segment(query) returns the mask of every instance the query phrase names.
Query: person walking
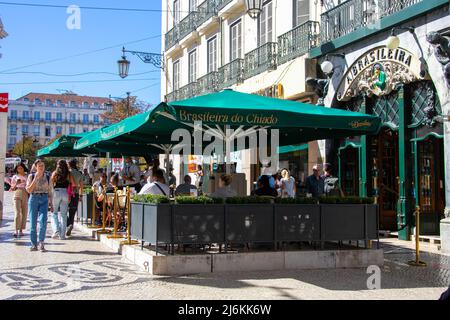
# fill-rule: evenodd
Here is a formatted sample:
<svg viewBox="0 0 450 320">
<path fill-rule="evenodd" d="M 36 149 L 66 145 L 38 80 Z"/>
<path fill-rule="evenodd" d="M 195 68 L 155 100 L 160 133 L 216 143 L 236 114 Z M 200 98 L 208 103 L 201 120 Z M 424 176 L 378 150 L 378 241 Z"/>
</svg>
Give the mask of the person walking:
<svg viewBox="0 0 450 320">
<path fill-rule="evenodd" d="M 287 169 L 283 169 L 281 172 L 282 179 L 281 180 L 281 197 L 284 198 L 295 198 L 296 192 L 296 185 L 294 177 L 291 176 L 289 171 Z"/>
<path fill-rule="evenodd" d="M 47 217 L 49 206 L 49 200 L 51 204 L 52 196 L 52 192 L 48 176 L 45 173 L 45 163 L 38 158 L 33 165 L 32 174 L 29 175 L 27 179 L 26 190 L 30 195 L 28 203 L 30 220 L 30 231 L 31 251 L 38 251 L 38 244 L 40 249 L 43 253 L 46 251 L 44 245 L 47 227 Z M 39 219 L 39 237 L 37 233 L 37 225 Z M 50 210 L 53 210 L 52 205 L 50 205 Z"/>
<path fill-rule="evenodd" d="M 52 224 L 53 234 L 52 239 L 58 239 L 65 240 L 66 235 L 67 215 L 69 204 L 69 200 L 71 197 L 74 189 L 76 185 L 65 160 L 59 160 L 56 168 L 51 177 L 51 184 L 54 192 L 53 197 Z M 59 211 L 61 215 L 57 215 Z"/>
<path fill-rule="evenodd" d="M 78 169 L 77 165 L 78 163 L 76 159 L 72 159 L 69 163 L 69 170 L 75 184 L 73 191 L 73 195 L 70 200 L 69 205 L 69 213 L 67 221 L 67 229 L 66 236 L 70 236 L 73 229 L 75 215 L 78 209 L 78 204 L 81 199 L 80 195 L 83 193 L 84 184 L 83 181 L 83 175 Z"/>
<path fill-rule="evenodd" d="M 28 177 L 27 172 L 29 171 L 23 163 L 19 163 L 14 169 L 14 175 L 11 179 L 11 186 L 10 191 L 14 192 L 14 199 L 13 197 L 15 216 L 14 220 L 15 228 L 15 232 L 13 236 L 16 238 L 23 236 L 23 232 L 26 228 L 27 219 L 28 211 L 28 193 L 26 190 L 26 185 Z"/>
</svg>

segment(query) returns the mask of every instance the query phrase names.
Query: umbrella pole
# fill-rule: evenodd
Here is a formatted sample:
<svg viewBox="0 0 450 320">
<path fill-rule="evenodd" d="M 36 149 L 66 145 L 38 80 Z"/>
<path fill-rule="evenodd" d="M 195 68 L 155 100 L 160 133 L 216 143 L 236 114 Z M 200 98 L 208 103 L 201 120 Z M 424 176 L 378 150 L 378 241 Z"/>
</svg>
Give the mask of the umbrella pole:
<svg viewBox="0 0 450 320">
<path fill-rule="evenodd" d="M 91 224 L 87 226 L 87 228 L 92 229 L 98 229 L 101 227 L 95 224 L 96 212 L 96 195 L 95 188 L 93 188 L 93 191 L 92 196 L 93 194 L 92 201 L 92 209 L 91 220 Z"/>
</svg>

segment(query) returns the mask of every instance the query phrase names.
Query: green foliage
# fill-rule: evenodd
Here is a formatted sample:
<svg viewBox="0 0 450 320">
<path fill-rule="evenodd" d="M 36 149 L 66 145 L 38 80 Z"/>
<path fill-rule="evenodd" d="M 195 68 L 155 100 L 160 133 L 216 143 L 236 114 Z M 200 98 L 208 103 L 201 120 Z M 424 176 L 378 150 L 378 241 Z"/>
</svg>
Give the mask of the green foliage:
<svg viewBox="0 0 450 320">
<path fill-rule="evenodd" d="M 319 198 L 319 202 L 322 204 L 373 204 L 374 202 L 374 198 L 370 197 L 365 197 L 349 196 L 345 197 L 331 196 L 325 197 L 327 196 L 323 196 Z"/>
<path fill-rule="evenodd" d="M 167 203 L 171 202 L 167 196 L 160 195 L 156 195 L 146 194 L 144 195 L 136 195 L 133 197 L 133 201 L 137 202 L 154 204 Z"/>
<path fill-rule="evenodd" d="M 191 196 L 179 196 L 175 198 L 176 203 L 179 204 L 213 204 L 218 202 L 214 202 L 214 199 L 206 196 L 197 196 L 199 197 Z"/>
<path fill-rule="evenodd" d="M 318 203 L 318 199 L 317 198 L 297 197 L 295 198 L 277 198 L 275 199 L 275 203 L 280 204 L 316 204 Z"/>
<path fill-rule="evenodd" d="M 83 190 L 83 194 L 88 194 L 93 192 L 91 187 L 84 187 Z"/>
<path fill-rule="evenodd" d="M 268 204 L 273 203 L 274 199 L 273 197 L 267 196 L 249 196 L 247 197 L 233 197 L 227 198 L 225 199 L 225 203 L 230 204 Z"/>
</svg>

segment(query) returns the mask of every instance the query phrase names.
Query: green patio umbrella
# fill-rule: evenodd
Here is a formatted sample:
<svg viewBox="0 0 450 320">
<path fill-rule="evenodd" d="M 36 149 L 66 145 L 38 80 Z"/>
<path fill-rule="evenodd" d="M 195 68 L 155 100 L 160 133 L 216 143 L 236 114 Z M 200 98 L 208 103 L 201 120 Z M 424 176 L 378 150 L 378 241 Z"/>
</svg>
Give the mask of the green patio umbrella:
<svg viewBox="0 0 450 320">
<path fill-rule="evenodd" d="M 73 149 L 78 150 L 94 145 L 99 148 L 108 148 L 108 143 L 117 142 L 116 147 L 123 150 L 134 145 L 139 145 L 143 151 L 149 148 L 164 150 L 177 143 L 171 140 L 172 132 L 177 129 L 186 129 L 193 133 L 194 122 L 202 121 L 204 131 L 208 129 L 220 136 L 225 134 L 225 125 L 243 135 L 263 129 L 279 129 L 280 137 L 280 146 L 294 145 L 315 140 L 363 135 L 368 134 L 376 134 L 380 128 L 381 122 L 380 118 L 371 115 L 286 100 L 265 97 L 228 90 L 220 92 L 169 103 L 161 103 L 148 112 L 130 117 L 118 123 L 97 130 L 79 140 Z"/>
<path fill-rule="evenodd" d="M 50 144 L 43 148 L 37 151 L 37 156 L 40 157 L 85 157 L 81 150 L 79 151 L 73 149 L 75 142 L 86 135 L 86 133 L 79 133 L 81 134 L 64 135 L 54 141 Z M 98 155 L 97 151 L 94 155 Z"/>
</svg>

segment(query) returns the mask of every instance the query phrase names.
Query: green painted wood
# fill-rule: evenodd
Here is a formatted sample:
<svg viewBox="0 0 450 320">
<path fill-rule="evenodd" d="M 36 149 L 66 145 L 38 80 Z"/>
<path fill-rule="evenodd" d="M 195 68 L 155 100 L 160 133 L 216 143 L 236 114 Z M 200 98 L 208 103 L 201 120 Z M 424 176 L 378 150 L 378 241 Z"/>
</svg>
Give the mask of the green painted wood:
<svg viewBox="0 0 450 320">
<path fill-rule="evenodd" d="M 448 4 L 448 0 L 425 0 L 388 16 L 382 18 L 379 22 L 378 28 L 363 27 L 351 33 L 328 42 L 320 44 L 318 47 L 312 49 L 309 54 L 309 58 L 317 58 L 331 52 L 357 41 L 361 41 L 364 38 L 384 31 L 397 25 L 401 24 L 418 16 L 422 16 L 428 12 Z"/>
<path fill-rule="evenodd" d="M 368 136 L 365 135 L 361 136 L 361 147 L 359 150 L 360 156 L 360 177 L 359 192 L 359 196 L 364 197 L 368 196 L 367 195 L 367 151 L 368 153 L 367 146 L 367 137 Z M 365 96 L 364 96 L 362 105 L 361 106 L 359 112 L 364 113 L 366 113 L 366 101 L 367 97 Z"/>
</svg>

